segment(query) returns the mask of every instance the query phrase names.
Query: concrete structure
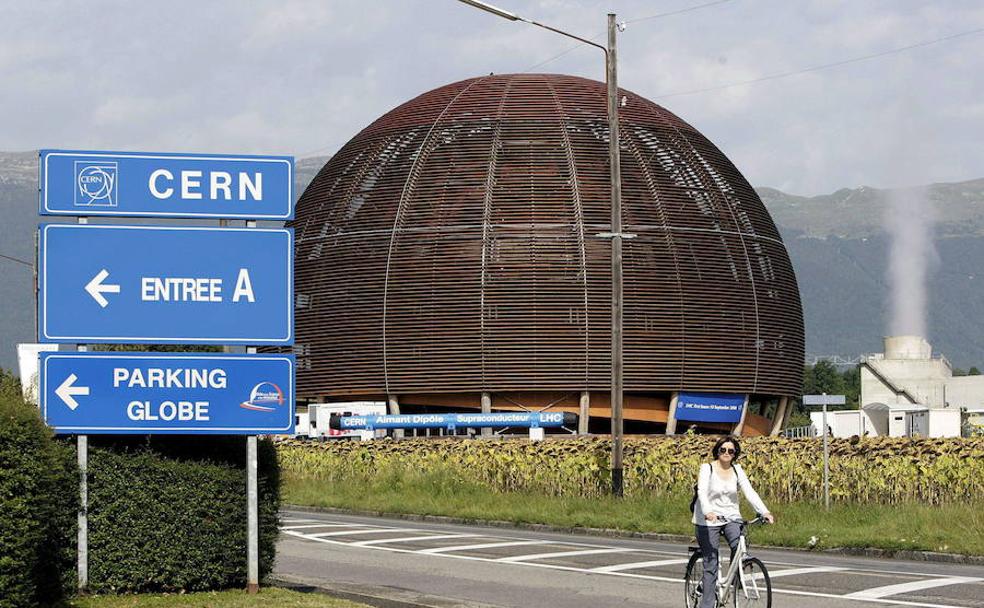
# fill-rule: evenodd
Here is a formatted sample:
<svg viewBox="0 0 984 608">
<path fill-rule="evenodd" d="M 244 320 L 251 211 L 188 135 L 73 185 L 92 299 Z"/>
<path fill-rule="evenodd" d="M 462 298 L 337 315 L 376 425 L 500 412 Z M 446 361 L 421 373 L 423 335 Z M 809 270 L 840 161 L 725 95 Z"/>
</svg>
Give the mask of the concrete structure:
<svg viewBox="0 0 984 608">
<path fill-rule="evenodd" d="M 917 434 L 923 436 L 960 436 L 961 412 L 984 409 L 984 376 L 970 376 L 954 377 L 951 364 L 943 355 L 933 355 L 931 344 L 920 336 L 891 336 L 884 339 L 885 352 L 867 356 L 861 363 L 861 412 L 852 415 L 867 418 L 867 423 L 857 421 L 846 424 L 855 428 L 869 428 L 864 425 L 869 423 L 874 434 L 900 436 Z"/>
</svg>

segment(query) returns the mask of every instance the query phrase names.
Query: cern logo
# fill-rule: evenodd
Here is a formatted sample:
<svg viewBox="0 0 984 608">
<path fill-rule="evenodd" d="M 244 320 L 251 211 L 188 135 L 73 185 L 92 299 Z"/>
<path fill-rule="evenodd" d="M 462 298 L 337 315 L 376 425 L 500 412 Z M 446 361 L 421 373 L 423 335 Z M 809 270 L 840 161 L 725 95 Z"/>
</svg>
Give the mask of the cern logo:
<svg viewBox="0 0 984 608">
<path fill-rule="evenodd" d="M 74 206 L 99 207 L 116 207 L 118 198 L 118 175 L 116 162 L 82 161 L 75 161 L 75 167 L 76 185 Z"/>
</svg>

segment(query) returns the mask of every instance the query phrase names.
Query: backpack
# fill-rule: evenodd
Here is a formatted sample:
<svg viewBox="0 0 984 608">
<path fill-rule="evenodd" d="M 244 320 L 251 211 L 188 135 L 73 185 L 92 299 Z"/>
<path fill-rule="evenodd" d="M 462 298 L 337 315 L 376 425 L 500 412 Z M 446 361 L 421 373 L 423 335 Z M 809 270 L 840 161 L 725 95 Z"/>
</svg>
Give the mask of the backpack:
<svg viewBox="0 0 984 608">
<path fill-rule="evenodd" d="M 693 486 L 693 492 L 689 507 L 691 512 L 695 514 L 695 508 L 697 501 L 698 497 L 697 496 L 698 484 L 695 482 Z M 702 463 L 701 467 L 705 466 Z"/>
</svg>

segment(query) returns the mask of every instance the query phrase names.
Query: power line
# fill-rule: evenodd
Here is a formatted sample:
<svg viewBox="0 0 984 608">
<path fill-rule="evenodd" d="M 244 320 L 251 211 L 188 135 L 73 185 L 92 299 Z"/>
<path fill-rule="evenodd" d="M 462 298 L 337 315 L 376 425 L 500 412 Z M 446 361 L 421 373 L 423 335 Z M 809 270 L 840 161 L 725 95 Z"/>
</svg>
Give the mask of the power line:
<svg viewBox="0 0 984 608">
<path fill-rule="evenodd" d="M 14 257 L 1 254 L 0 253 L 0 258 L 6 259 L 11 261 L 25 265 L 33 269 L 33 263 Z"/>
<path fill-rule="evenodd" d="M 984 28 L 978 28 L 934 39 L 907 45 L 872 54 L 850 58 L 831 63 L 812 66 L 792 71 L 777 73 L 757 78 L 697 89 L 676 92 L 655 96 L 654 99 L 661 99 L 671 97 L 688 95 L 721 90 L 729 88 L 784 78 L 801 74 L 833 68 L 900 53 L 910 50 L 945 42 L 959 38 L 984 32 Z"/>
<path fill-rule="evenodd" d="M 716 0 L 714 1 L 677 10 L 659 13 L 635 19 L 625 21 L 624 24 L 631 24 L 658 18 L 677 15 L 733 1 L 734 0 Z M 583 46 L 582 44 L 576 44 L 557 54 L 522 71 L 522 73 L 527 73 L 534 69 L 551 62 Z M 602 32 L 592 37 L 587 40 L 595 41 L 604 36 L 607 32 Z"/>
<path fill-rule="evenodd" d="M 628 24 L 636 23 L 657 18 L 677 15 L 709 7 L 726 3 L 733 0 L 716 0 L 714 1 L 677 10 L 665 12 L 626 21 L 625 23 Z"/>
</svg>

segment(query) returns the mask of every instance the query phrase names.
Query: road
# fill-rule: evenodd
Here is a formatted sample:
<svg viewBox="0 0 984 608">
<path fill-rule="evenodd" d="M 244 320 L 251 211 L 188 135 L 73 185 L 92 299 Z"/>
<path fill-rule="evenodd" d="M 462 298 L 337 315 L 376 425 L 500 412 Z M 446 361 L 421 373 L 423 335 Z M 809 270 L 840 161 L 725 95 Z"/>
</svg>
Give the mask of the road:
<svg viewBox="0 0 984 608">
<path fill-rule="evenodd" d="M 683 607 L 682 578 L 688 556 L 687 545 L 631 539 L 607 538 L 332 514 L 285 512 L 275 573 L 282 580 L 369 592 L 380 597 L 399 598 L 409 605 L 529 608 L 533 606 L 561 606 L 565 608 L 636 607 Z M 773 579 L 775 608 L 864 608 L 888 606 L 938 608 L 984 607 L 984 567 L 924 562 L 915 562 L 755 549 L 754 530 L 750 536 L 751 553 L 765 562 Z"/>
</svg>

